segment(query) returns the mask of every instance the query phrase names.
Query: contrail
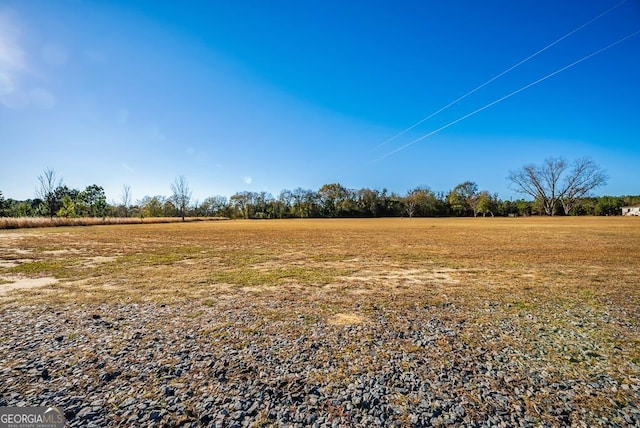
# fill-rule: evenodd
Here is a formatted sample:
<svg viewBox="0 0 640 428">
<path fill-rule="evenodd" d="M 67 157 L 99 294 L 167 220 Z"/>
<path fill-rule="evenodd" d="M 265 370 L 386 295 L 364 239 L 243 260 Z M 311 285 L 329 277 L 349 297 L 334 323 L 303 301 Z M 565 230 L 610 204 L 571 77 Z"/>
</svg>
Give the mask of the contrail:
<svg viewBox="0 0 640 428">
<path fill-rule="evenodd" d="M 639 34 L 640 34 L 640 30 L 638 30 L 584 57 L 549 74 L 518 89 L 490 103 L 447 124 L 400 147 L 374 160 L 376 162 L 392 155 L 414 144 L 462 121 L 519 93 L 546 80 L 595 56 Z"/>
<path fill-rule="evenodd" d="M 373 149 L 376 150 L 406 133 L 445 110 L 454 105 L 513 70 L 523 64 L 545 51 L 604 16 L 628 1 L 629 0 L 622 0 L 622 1 L 583 24 L 556 40 L 512 66 L 463 95 L 432 113 L 380 144 Z"/>
</svg>

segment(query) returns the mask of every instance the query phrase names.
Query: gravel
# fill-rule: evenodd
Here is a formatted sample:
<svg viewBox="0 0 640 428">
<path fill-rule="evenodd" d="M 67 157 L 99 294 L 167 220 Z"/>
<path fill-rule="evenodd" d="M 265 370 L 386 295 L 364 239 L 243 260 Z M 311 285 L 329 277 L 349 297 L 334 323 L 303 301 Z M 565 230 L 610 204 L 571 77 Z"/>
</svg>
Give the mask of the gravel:
<svg viewBox="0 0 640 428">
<path fill-rule="evenodd" d="M 59 406 L 71 426 L 182 426 L 241 427 L 270 425 L 298 427 L 383 426 L 433 426 L 437 427 L 640 426 L 640 375 L 628 371 L 616 378 L 596 364 L 599 354 L 583 339 L 586 351 L 567 352 L 566 365 L 582 367 L 573 378 L 549 363 L 544 357 L 545 334 L 541 332 L 535 348 L 515 346 L 524 326 L 503 321 L 499 329 L 487 328 L 482 337 L 469 333 L 467 322 L 453 305 L 437 309 L 418 306 L 402 312 L 392 306 L 369 308 L 360 324 L 334 325 L 319 317 L 296 314 L 295 301 L 266 302 L 260 310 L 248 305 L 223 303 L 206 306 L 196 302 L 180 305 L 126 305 L 30 307 L 4 306 L 0 308 L 0 406 Z"/>
</svg>

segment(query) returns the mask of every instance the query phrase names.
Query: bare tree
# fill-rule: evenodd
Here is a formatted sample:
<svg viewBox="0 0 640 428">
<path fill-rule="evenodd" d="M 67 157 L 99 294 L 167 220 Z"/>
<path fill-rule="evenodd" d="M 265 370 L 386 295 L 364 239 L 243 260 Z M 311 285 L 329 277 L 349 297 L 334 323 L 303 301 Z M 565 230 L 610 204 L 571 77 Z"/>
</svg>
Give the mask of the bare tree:
<svg viewBox="0 0 640 428">
<path fill-rule="evenodd" d="M 572 169 L 566 174 L 569 164 L 563 158 L 547 158 L 541 166 L 531 164 L 525 166 L 518 170 L 509 172 L 508 179 L 512 184 L 515 191 L 531 196 L 541 204 L 546 215 L 553 216 L 558 202 L 562 203 L 565 213 L 568 214 L 576 199 L 586 195 L 593 189 L 606 183 L 606 173 L 589 158 L 584 158 L 574 161 Z"/>
<path fill-rule="evenodd" d="M 179 211 L 181 215 L 183 221 L 185 221 L 185 216 L 186 210 L 189 205 L 191 198 L 192 193 L 188 184 L 184 176 L 179 176 L 171 185 L 171 189 L 173 193 L 172 199 Z"/>
<path fill-rule="evenodd" d="M 131 202 L 131 191 L 130 186 L 125 184 L 122 189 L 121 200 L 122 205 L 124 209 L 124 211 L 125 217 L 129 217 L 129 209 Z"/>
<path fill-rule="evenodd" d="M 42 200 L 47 212 L 51 218 L 55 215 L 57 202 L 56 193 L 56 189 L 62 185 L 62 178 L 58 178 L 54 169 L 48 167 L 44 170 L 43 174 L 38 177 L 39 186 L 36 190 L 36 197 Z"/>
<path fill-rule="evenodd" d="M 553 215 L 558 198 L 557 188 L 560 177 L 566 168 L 566 162 L 562 159 L 547 158 L 541 167 L 532 164 L 526 165 L 519 170 L 509 172 L 508 179 L 512 184 L 515 191 L 529 195 L 542 204 L 544 210 L 547 215 Z"/>
<path fill-rule="evenodd" d="M 576 200 L 588 195 L 590 191 L 605 184 L 608 177 L 605 171 L 603 170 L 589 158 L 580 158 L 573 161 L 573 168 L 565 178 L 564 183 L 565 190 L 560 199 L 564 210 L 565 215 L 568 215 L 571 209 L 575 204 Z"/>
<path fill-rule="evenodd" d="M 404 199 L 404 208 L 410 220 L 412 218 L 416 210 L 418 203 L 418 198 L 416 194 L 408 194 Z"/>
</svg>

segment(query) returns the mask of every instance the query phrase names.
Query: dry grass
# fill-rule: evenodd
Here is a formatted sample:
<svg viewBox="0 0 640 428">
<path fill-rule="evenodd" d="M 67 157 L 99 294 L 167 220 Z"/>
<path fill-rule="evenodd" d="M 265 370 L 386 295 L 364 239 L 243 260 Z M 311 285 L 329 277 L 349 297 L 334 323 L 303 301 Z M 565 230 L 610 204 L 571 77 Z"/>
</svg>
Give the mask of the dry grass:
<svg viewBox="0 0 640 428">
<path fill-rule="evenodd" d="M 526 363 L 558 379 L 582 379 L 605 372 L 623 384 L 640 383 L 640 286 L 640 223 L 634 218 L 579 218 L 308 220 L 203 222 L 182 224 L 119 225 L 88 228 L 50 228 L 0 232 L 0 287 L 18 275 L 22 278 L 54 277 L 60 282 L 38 288 L 12 291 L 0 299 L 2 305 L 53 305 L 73 302 L 84 305 L 138 302 L 173 304 L 200 302 L 203 308 L 218 305 L 242 308 L 248 302 L 266 324 L 301 318 L 310 323 L 322 321 L 336 326 L 369 323 L 375 308 L 384 308 L 390 318 L 406 324 L 405 313 L 416 307 L 428 307 L 431 316 L 464 324 L 462 339 L 471 346 L 500 349 L 513 347 Z M 581 404 L 595 407 L 628 400 L 634 395 L 623 388 L 606 396 L 580 396 Z M 273 301 L 291 303 L 273 310 Z"/>
<path fill-rule="evenodd" d="M 640 250 L 636 244 L 640 237 L 640 224 L 629 218 L 532 218 L 528 219 L 420 219 L 240 221 L 137 225 L 114 225 L 105 227 L 37 229 L 0 232 L 0 275 L 52 276 L 61 280 L 51 298 L 64 302 L 70 298 L 84 302 L 200 299 L 223 293 L 242 293 L 244 289 L 278 292 L 288 287 L 297 287 L 312 295 L 327 289 L 339 294 L 365 293 L 368 298 L 396 293 L 436 297 L 475 303 L 493 300 L 508 302 L 531 301 L 532 295 L 544 295 L 549 291 L 568 297 L 610 298 L 626 308 L 635 296 Z M 20 294 L 13 297 L 30 302 L 30 295 Z"/>
<path fill-rule="evenodd" d="M 113 225 L 134 224 L 176 223 L 183 220 L 177 217 L 162 217 L 142 218 L 128 217 L 130 218 L 116 217 L 97 218 L 91 217 L 65 218 L 57 217 L 53 218 L 43 217 L 0 217 L 0 229 L 18 229 L 31 228 L 54 227 L 77 226 Z M 184 220 L 188 222 L 199 221 L 221 220 L 227 218 L 217 217 L 191 217 Z"/>
</svg>

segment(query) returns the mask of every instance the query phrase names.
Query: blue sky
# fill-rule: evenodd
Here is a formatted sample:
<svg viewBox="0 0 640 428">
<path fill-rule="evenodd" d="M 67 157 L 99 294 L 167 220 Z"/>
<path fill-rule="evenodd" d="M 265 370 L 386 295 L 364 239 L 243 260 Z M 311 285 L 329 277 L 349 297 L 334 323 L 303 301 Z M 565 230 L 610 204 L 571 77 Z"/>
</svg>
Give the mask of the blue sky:
<svg viewBox="0 0 640 428">
<path fill-rule="evenodd" d="M 178 175 L 185 175 L 196 199 L 248 190 L 277 192 L 298 187 L 317 190 L 322 184 L 338 182 L 349 188 L 371 187 L 401 193 L 424 184 L 436 191 L 447 191 L 467 179 L 503 198 L 516 197 L 505 178 L 510 170 L 551 157 L 592 157 L 611 177 L 598 194 L 640 194 L 640 34 L 628 39 L 516 95 L 401 150 L 394 150 L 640 29 L 640 0 L 629 0 L 537 56 L 395 140 L 386 140 L 617 4 L 621 0 L 421 1 L 160 1 L 0 0 L 0 189 L 7 198 L 33 198 L 38 176 L 47 167 L 55 169 L 69 187 L 82 188 L 94 183 L 104 186 L 109 200 L 119 201 L 123 184 L 130 185 L 135 201 L 146 195 L 170 195 L 170 184 Z"/>
</svg>

